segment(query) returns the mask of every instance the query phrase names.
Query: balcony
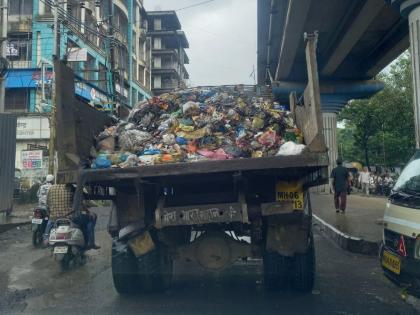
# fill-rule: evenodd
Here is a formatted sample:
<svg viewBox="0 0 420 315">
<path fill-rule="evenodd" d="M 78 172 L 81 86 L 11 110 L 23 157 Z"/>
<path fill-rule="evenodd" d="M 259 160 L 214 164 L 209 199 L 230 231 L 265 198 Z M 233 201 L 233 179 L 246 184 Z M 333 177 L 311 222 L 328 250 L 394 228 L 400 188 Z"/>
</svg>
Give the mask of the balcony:
<svg viewBox="0 0 420 315">
<path fill-rule="evenodd" d="M 10 19 L 8 22 L 8 33 L 24 33 L 31 32 L 32 30 L 32 18 L 30 17 L 25 17 L 23 18 L 19 18 L 18 20 Z"/>
<path fill-rule="evenodd" d="M 22 60 L 14 61 L 8 60 L 10 70 L 11 69 L 25 69 L 32 68 L 32 61 L 20 61 Z"/>
</svg>

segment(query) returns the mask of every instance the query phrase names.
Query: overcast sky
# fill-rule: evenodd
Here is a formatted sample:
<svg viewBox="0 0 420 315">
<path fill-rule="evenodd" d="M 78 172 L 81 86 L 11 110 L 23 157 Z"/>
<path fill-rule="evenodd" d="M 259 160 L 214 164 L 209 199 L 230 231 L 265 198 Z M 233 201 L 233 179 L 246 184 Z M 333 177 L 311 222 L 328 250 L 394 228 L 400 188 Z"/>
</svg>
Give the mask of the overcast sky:
<svg viewBox="0 0 420 315">
<path fill-rule="evenodd" d="M 257 67 L 256 61 L 257 23 L 257 0 L 215 0 L 211 2 L 195 7 L 178 11 L 177 13 L 190 45 L 190 48 L 186 50 L 191 62 L 186 67 L 190 74 L 190 82 L 192 86 L 205 85 L 236 84 L 238 83 L 253 84 L 254 80 L 250 76 L 253 70 L 253 66 Z M 143 0 L 147 10 L 175 10 L 202 2 L 206 0 Z"/>
</svg>

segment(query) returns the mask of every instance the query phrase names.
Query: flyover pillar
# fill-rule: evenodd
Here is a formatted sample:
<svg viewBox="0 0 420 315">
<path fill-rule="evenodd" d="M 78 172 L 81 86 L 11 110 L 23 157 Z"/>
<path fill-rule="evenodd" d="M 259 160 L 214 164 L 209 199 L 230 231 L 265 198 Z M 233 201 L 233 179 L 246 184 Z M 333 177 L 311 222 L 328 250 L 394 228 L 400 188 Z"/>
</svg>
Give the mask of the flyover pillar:
<svg viewBox="0 0 420 315">
<path fill-rule="evenodd" d="M 409 21 L 410 37 L 411 51 L 412 61 L 413 83 L 413 91 L 414 93 L 413 98 L 414 112 L 415 126 L 416 148 L 420 148 L 420 4 L 413 9 L 411 11 L 408 16 Z"/>
<path fill-rule="evenodd" d="M 330 161 L 329 165 L 328 174 L 331 174 L 332 169 L 336 166 L 336 161 L 338 156 L 337 133 L 337 116 L 338 116 L 336 112 L 322 112 L 323 120 L 323 132 L 325 139 L 326 145 L 328 149 L 329 161 Z M 323 188 L 325 192 L 331 192 L 331 180 L 330 183 Z"/>
</svg>

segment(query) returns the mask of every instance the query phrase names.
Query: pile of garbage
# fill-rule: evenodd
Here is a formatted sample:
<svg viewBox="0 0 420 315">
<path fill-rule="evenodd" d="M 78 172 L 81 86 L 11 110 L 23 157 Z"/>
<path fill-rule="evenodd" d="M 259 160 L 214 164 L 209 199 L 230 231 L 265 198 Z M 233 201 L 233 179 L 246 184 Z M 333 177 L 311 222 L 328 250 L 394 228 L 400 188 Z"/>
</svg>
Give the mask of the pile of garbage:
<svg viewBox="0 0 420 315">
<path fill-rule="evenodd" d="M 130 167 L 163 163 L 190 162 L 205 160 L 224 160 L 240 158 L 255 158 L 279 155 L 291 155 L 300 154 L 304 148 L 302 133 L 296 126 L 291 113 L 283 106 L 269 99 L 256 96 L 245 92 L 241 86 L 233 87 L 195 88 L 169 93 L 140 102 L 132 109 L 126 121 L 119 121 L 117 125 L 109 127 L 100 133 L 95 140 L 96 145 L 91 150 L 91 168 Z"/>
</svg>

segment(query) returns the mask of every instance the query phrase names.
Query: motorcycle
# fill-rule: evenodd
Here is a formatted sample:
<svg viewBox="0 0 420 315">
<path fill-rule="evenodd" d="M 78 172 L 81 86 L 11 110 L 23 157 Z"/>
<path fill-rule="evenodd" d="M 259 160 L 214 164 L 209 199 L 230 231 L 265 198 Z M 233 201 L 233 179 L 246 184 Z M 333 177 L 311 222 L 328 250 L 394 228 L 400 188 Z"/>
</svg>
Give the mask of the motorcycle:
<svg viewBox="0 0 420 315">
<path fill-rule="evenodd" d="M 53 253 L 55 260 L 59 262 L 61 270 L 65 271 L 69 269 L 71 264 L 76 264 L 83 265 L 86 261 L 85 250 L 85 239 L 81 229 L 69 219 L 57 219 L 50 233 L 49 244 L 52 248 Z"/>
<path fill-rule="evenodd" d="M 38 206 L 33 210 L 32 225 L 32 243 L 34 247 L 39 247 L 42 245 L 43 241 L 44 234 L 49 220 L 49 212 L 47 208 Z"/>
</svg>

